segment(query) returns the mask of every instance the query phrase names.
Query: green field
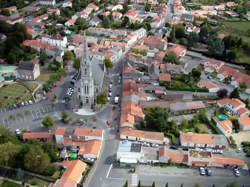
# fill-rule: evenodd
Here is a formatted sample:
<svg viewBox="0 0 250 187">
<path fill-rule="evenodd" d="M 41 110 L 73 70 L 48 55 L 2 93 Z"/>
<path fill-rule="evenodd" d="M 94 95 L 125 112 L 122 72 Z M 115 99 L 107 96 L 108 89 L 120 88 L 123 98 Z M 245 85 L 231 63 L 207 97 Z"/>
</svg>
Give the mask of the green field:
<svg viewBox="0 0 250 187">
<path fill-rule="evenodd" d="M 0 187 L 20 187 L 22 186 L 11 182 L 6 181 L 4 182 L 0 185 Z"/>
<path fill-rule="evenodd" d="M 9 105 L 18 103 L 22 101 L 25 101 L 30 100 L 31 96 L 28 90 L 28 89 L 21 85 L 16 83 L 12 83 L 14 84 L 7 84 L 0 88 L 0 107 L 7 107 L 9 103 Z"/>
<path fill-rule="evenodd" d="M 235 33 L 241 33 L 242 35 L 246 35 L 246 32 L 249 28 L 250 30 L 250 22 L 223 22 L 224 26 L 225 26 L 226 30 L 227 31 Z"/>
<path fill-rule="evenodd" d="M 49 80 L 50 75 L 57 74 L 54 72 L 42 72 L 38 78 L 37 77 L 36 81 L 45 82 Z"/>
</svg>

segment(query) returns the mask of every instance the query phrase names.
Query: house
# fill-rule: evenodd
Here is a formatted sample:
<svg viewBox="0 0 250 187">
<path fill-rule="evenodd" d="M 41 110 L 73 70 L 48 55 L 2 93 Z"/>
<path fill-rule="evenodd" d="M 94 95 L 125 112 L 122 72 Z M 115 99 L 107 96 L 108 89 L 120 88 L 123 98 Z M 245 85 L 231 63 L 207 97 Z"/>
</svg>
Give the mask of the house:
<svg viewBox="0 0 250 187">
<path fill-rule="evenodd" d="M 36 80 L 36 79 L 40 74 L 40 68 L 39 61 L 36 57 L 35 59 L 28 61 L 23 61 L 19 62 L 18 70 L 17 75 L 18 78 L 24 80 Z"/>
<path fill-rule="evenodd" d="M 236 98 L 228 99 L 230 98 L 226 98 L 222 99 L 218 101 L 217 102 L 217 106 L 221 108 L 222 107 L 223 107 L 227 110 L 229 114 L 238 116 L 238 117 L 242 116 L 247 115 L 249 114 L 249 110 L 245 108 L 247 107 L 246 106 L 245 103 L 240 100 Z"/>
<path fill-rule="evenodd" d="M 233 168 L 231 167 L 237 166 L 241 167 L 245 166 L 245 162 L 243 160 L 236 158 L 231 158 L 219 156 L 213 156 L 212 161 L 212 165 L 216 167 L 223 167 L 227 166 L 229 168 Z"/>
<path fill-rule="evenodd" d="M 16 76 L 17 72 L 17 66 L 16 66 L 0 65 L 0 87 L 3 86 L 4 82 L 12 82 Z"/>
<path fill-rule="evenodd" d="M 70 7 L 72 8 L 72 2 L 68 0 L 67 0 L 63 2 L 62 6 L 63 8 Z"/>
<path fill-rule="evenodd" d="M 206 60 L 204 64 L 205 66 L 205 71 L 207 72 L 211 72 L 212 70 L 212 69 L 216 71 L 217 72 L 219 72 L 220 68 L 224 65 L 224 62 L 220 62 L 220 61 L 213 59 L 210 58 L 206 59 Z M 208 68 L 210 69 L 207 69 Z"/>
<path fill-rule="evenodd" d="M 165 64 L 161 64 L 160 67 L 161 72 L 165 73 L 176 74 L 181 74 L 185 73 L 185 72 L 184 68 L 178 65 L 171 63 L 167 63 Z"/>
<path fill-rule="evenodd" d="M 168 49 L 168 53 L 172 51 L 173 52 L 179 57 L 184 57 L 186 55 L 186 51 L 187 51 L 186 47 L 185 47 L 181 45 L 177 45 L 179 44 L 173 46 Z"/>
<path fill-rule="evenodd" d="M 125 17 L 126 15 L 129 19 L 132 18 L 137 17 L 137 12 L 135 11 L 129 11 L 124 14 Z"/>
<path fill-rule="evenodd" d="M 223 65 L 220 69 L 217 75 L 217 77 L 220 81 L 224 81 L 224 79 L 235 74 L 237 71 L 238 73 L 238 70 L 234 68 L 228 67 L 230 66 Z"/>
<path fill-rule="evenodd" d="M 194 32 L 198 34 L 200 33 L 200 28 L 195 26 L 191 24 L 186 24 L 185 29 L 185 30 L 187 33 L 188 34 Z"/>
<path fill-rule="evenodd" d="M 67 47 L 67 38 L 66 36 L 62 36 L 59 34 L 55 34 L 57 35 L 48 36 L 50 35 L 42 35 L 42 37 L 41 41 L 45 43 L 47 43 L 53 46 L 58 47 L 61 49 L 63 49 Z"/>
<path fill-rule="evenodd" d="M 53 135 L 52 133 L 44 132 L 26 132 L 28 133 L 24 133 L 23 136 L 23 140 L 25 141 L 31 139 L 46 140 L 51 139 L 51 140 L 53 139 Z"/>
<path fill-rule="evenodd" d="M 157 80 L 159 75 L 159 69 L 153 62 L 150 66 L 149 64 L 148 71 L 149 77 L 154 80 Z"/>
<path fill-rule="evenodd" d="M 148 37 L 143 39 L 143 43 L 141 43 L 150 47 L 150 49 L 156 49 L 154 48 L 165 51 L 167 48 L 167 39 L 165 38 L 163 38 L 150 36 Z"/>
<path fill-rule="evenodd" d="M 71 26 L 75 24 L 76 20 L 75 19 L 72 19 L 68 20 L 65 24 L 65 26 Z"/>
<path fill-rule="evenodd" d="M 185 21 L 186 22 L 193 22 L 194 20 L 194 16 L 190 14 L 184 13 L 186 14 L 182 14 L 181 16 L 181 20 Z"/>
<path fill-rule="evenodd" d="M 118 60 L 118 56 L 114 53 L 109 51 L 104 55 L 104 58 L 109 59 L 110 59 L 112 63 L 114 63 Z"/>
<path fill-rule="evenodd" d="M 76 187 L 77 185 L 81 180 L 83 176 L 83 172 L 86 170 L 87 166 L 88 165 L 80 160 L 73 160 L 71 161 L 64 161 L 62 164 L 63 167 L 66 167 L 66 169 L 65 171 L 59 180 L 57 180 L 53 186 L 54 187 Z"/>
<path fill-rule="evenodd" d="M 211 166 L 212 162 L 212 153 L 207 151 L 201 150 L 189 150 L 188 153 L 188 165 L 191 166 Z"/>
<path fill-rule="evenodd" d="M 110 5 L 106 8 L 109 10 L 113 11 L 122 10 L 123 8 L 124 7 L 120 4 L 116 4 L 118 5 Z"/>
<path fill-rule="evenodd" d="M 89 24 L 92 26 L 96 26 L 102 22 L 96 15 L 94 18 L 90 20 Z"/>
<path fill-rule="evenodd" d="M 163 73 L 159 74 L 159 81 L 163 81 L 170 82 L 171 80 L 171 75 L 166 73 Z"/>
<path fill-rule="evenodd" d="M 81 128 L 75 128 L 74 134 L 75 136 L 85 140 L 103 140 L 103 130 L 101 129 L 97 129 Z"/>
<path fill-rule="evenodd" d="M 160 132 L 152 132 L 148 131 L 136 130 L 135 128 L 127 127 L 123 127 L 121 128 L 120 129 L 120 139 L 125 140 L 137 141 L 150 143 L 159 144 L 164 144 L 164 134 Z"/>
<path fill-rule="evenodd" d="M 61 145 L 63 144 L 64 136 L 64 135 L 66 131 L 66 127 L 56 127 L 55 132 L 54 132 L 56 144 Z"/>
<path fill-rule="evenodd" d="M 231 121 L 229 120 L 223 120 L 221 121 L 217 121 L 216 125 L 219 130 L 225 135 L 230 134 L 232 133 L 232 129 L 233 125 Z"/>
<path fill-rule="evenodd" d="M 98 11 L 99 9 L 100 8 L 93 3 L 90 3 L 86 8 L 86 9 L 90 9 L 92 11 Z"/>
<path fill-rule="evenodd" d="M 205 148 L 209 148 L 224 149 L 228 147 L 228 143 L 226 138 L 222 135 L 204 134 L 193 133 L 189 132 L 190 133 L 185 133 L 181 132 L 180 135 L 180 143 L 182 147 L 194 147 Z"/>
<path fill-rule="evenodd" d="M 249 131 L 250 129 L 250 117 L 248 116 L 243 116 L 239 118 L 238 121 L 240 125 L 241 130 L 245 131 Z"/>
<path fill-rule="evenodd" d="M 115 21 L 119 21 L 121 19 L 122 15 L 122 13 L 114 11 L 112 14 L 113 16 Z"/>
<path fill-rule="evenodd" d="M 39 0 L 39 4 L 47 6 L 51 6 L 49 5 L 53 6 L 57 3 L 56 2 L 55 0 Z"/>
<path fill-rule="evenodd" d="M 164 18 L 157 16 L 155 16 L 151 22 L 150 24 L 152 28 L 158 28 L 162 26 L 163 26 L 164 22 Z"/>
<path fill-rule="evenodd" d="M 101 148 L 102 142 L 101 140 L 92 139 L 92 140 L 85 141 L 80 147 L 80 148 L 78 152 L 78 156 L 83 157 L 81 158 L 86 158 L 97 159 L 99 156 Z"/>
<path fill-rule="evenodd" d="M 214 83 L 210 81 L 204 81 L 200 80 L 197 84 L 198 87 L 203 88 L 207 88 L 208 89 L 210 93 L 216 93 L 219 89 L 220 91 L 220 87 L 218 86 Z"/>
<path fill-rule="evenodd" d="M 228 2 L 227 1 L 226 6 L 230 7 L 233 7 L 237 5 L 235 2 Z"/>
<path fill-rule="evenodd" d="M 11 6 L 9 7 L 4 9 L 8 10 L 10 14 L 13 13 L 17 12 L 17 7 L 15 6 Z"/>
<path fill-rule="evenodd" d="M 159 148 L 159 162 L 162 163 L 168 163 L 171 159 L 171 162 L 183 164 L 187 164 L 188 160 L 188 155 L 183 153 L 179 151 L 169 150 L 171 149 L 166 148 L 166 146 Z"/>
</svg>

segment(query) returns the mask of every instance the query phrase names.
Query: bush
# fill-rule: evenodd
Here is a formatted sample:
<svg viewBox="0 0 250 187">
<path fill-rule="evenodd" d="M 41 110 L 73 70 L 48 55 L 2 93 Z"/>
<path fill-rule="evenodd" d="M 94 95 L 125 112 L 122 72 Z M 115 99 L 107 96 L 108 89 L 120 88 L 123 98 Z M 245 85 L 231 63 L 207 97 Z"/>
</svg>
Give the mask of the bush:
<svg viewBox="0 0 250 187">
<path fill-rule="evenodd" d="M 165 87 L 169 90 L 171 90 L 184 91 L 199 92 L 208 92 L 210 91 L 206 88 L 195 88 L 181 87 L 183 88 L 175 87 Z"/>
<path fill-rule="evenodd" d="M 46 175 L 51 176 L 56 172 L 57 168 L 55 165 L 51 164 L 49 165 L 45 168 L 45 169 L 43 173 Z"/>
<path fill-rule="evenodd" d="M 175 134 L 169 133 L 168 132 L 163 134 L 166 134 L 164 135 L 170 137 L 171 139 L 172 144 L 175 145 L 176 145 L 176 139 L 174 135 Z"/>
<path fill-rule="evenodd" d="M 237 148 L 236 142 L 235 141 L 231 135 L 229 138 L 231 143 L 231 147 L 235 149 Z"/>
</svg>

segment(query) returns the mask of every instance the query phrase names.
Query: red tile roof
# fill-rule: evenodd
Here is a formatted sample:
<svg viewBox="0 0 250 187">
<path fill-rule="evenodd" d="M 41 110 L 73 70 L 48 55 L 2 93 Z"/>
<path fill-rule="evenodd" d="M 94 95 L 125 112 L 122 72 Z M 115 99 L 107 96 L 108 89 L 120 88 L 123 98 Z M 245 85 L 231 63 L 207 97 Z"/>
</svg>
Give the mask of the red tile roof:
<svg viewBox="0 0 250 187">
<path fill-rule="evenodd" d="M 97 155 L 99 154 L 101 147 L 102 141 L 100 140 L 89 140 L 88 142 L 87 140 L 85 144 L 80 146 L 80 151 L 79 149 L 78 155 L 90 154 Z"/>
<path fill-rule="evenodd" d="M 79 136 L 97 136 L 102 137 L 103 133 L 103 130 L 101 129 L 97 129 L 81 128 L 75 128 L 74 135 Z"/>
<path fill-rule="evenodd" d="M 186 47 L 185 47 L 181 45 L 176 44 L 178 45 L 173 46 L 168 49 L 168 52 L 172 51 L 173 52 L 178 56 L 182 55 L 183 51 L 186 51 L 187 50 Z"/>
<path fill-rule="evenodd" d="M 247 116 L 243 116 L 239 118 L 240 123 L 241 122 L 243 126 L 250 126 L 250 120 L 249 116 L 245 115 Z"/>
<path fill-rule="evenodd" d="M 166 157 L 172 161 L 176 163 L 187 163 L 188 161 L 188 156 L 189 155 L 178 152 L 167 149 L 164 145 L 164 147 L 161 147 L 159 150 L 159 157 Z"/>
<path fill-rule="evenodd" d="M 217 156 L 213 156 L 213 158 L 212 162 L 218 164 L 226 164 L 233 165 L 244 166 L 245 164 L 243 160 L 235 158 L 230 158 Z"/>
<path fill-rule="evenodd" d="M 213 135 L 209 134 L 205 134 L 191 133 L 181 133 L 181 140 L 183 143 L 187 143 L 202 144 L 212 144 L 214 143 L 214 139 Z"/>
<path fill-rule="evenodd" d="M 44 132 L 28 132 L 23 134 L 23 138 L 24 140 L 29 139 L 51 139 L 53 138 L 53 134 L 52 133 Z"/>
<path fill-rule="evenodd" d="M 169 74 L 165 74 L 161 73 L 163 74 L 159 74 L 159 80 L 162 81 L 171 81 L 171 75 Z"/>
<path fill-rule="evenodd" d="M 56 127 L 55 134 L 60 135 L 64 135 L 65 131 L 66 131 L 66 127 Z"/>
</svg>

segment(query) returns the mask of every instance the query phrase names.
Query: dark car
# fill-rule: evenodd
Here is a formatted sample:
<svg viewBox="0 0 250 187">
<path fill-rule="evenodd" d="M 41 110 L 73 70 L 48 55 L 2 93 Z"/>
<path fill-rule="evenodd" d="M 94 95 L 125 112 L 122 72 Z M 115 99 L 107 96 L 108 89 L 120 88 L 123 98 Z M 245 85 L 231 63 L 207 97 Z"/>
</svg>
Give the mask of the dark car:
<svg viewBox="0 0 250 187">
<path fill-rule="evenodd" d="M 206 168 L 206 173 L 209 177 L 210 176 L 212 175 L 212 172 L 210 168 Z"/>
<path fill-rule="evenodd" d="M 179 148 L 175 146 L 170 146 L 170 149 L 173 149 L 177 150 Z"/>
<path fill-rule="evenodd" d="M 188 147 L 184 147 L 183 149 L 184 151 L 188 151 L 190 149 Z"/>
</svg>

